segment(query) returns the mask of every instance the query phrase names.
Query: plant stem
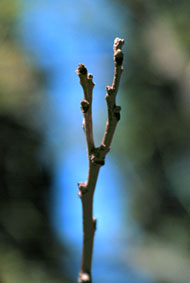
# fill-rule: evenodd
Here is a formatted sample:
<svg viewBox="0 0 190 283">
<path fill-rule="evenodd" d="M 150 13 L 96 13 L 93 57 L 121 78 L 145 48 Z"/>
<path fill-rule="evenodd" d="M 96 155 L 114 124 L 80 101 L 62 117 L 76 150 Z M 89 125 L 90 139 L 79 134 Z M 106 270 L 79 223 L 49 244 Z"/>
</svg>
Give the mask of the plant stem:
<svg viewBox="0 0 190 283">
<path fill-rule="evenodd" d="M 83 64 L 79 64 L 78 68 L 76 72 L 80 78 L 80 82 L 84 93 L 84 98 L 81 102 L 81 109 L 84 116 L 83 125 L 86 137 L 89 165 L 88 180 L 84 183 L 78 183 L 79 192 L 78 194 L 82 201 L 83 223 L 83 244 L 81 268 L 79 274 L 78 283 L 92 283 L 92 278 L 91 271 L 93 248 L 94 236 L 96 229 L 96 220 L 93 216 L 93 197 L 98 176 L 100 168 L 104 164 L 106 155 L 110 149 L 111 142 L 115 131 L 116 126 L 120 118 L 120 113 L 121 107 L 116 105 L 116 96 L 119 86 L 120 79 L 123 68 L 122 66 L 123 58 L 123 53 L 121 49 L 124 43 L 124 40 L 117 38 L 114 41 L 113 51 L 114 49 L 114 64 L 115 64 L 113 81 L 112 86 L 107 86 L 106 89 L 107 90 L 106 99 L 108 111 L 108 120 L 106 124 L 105 132 L 100 146 L 96 148 L 94 144 L 92 120 L 92 96 L 94 84 L 92 75 L 88 73 L 87 69 Z"/>
</svg>

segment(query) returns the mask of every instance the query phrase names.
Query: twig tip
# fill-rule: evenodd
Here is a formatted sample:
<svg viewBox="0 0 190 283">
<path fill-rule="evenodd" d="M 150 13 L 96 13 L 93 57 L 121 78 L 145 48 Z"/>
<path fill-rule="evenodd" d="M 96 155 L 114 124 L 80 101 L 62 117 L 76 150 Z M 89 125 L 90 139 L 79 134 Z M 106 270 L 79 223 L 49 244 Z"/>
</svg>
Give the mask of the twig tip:
<svg viewBox="0 0 190 283">
<path fill-rule="evenodd" d="M 84 64 L 79 64 L 77 70 L 75 71 L 77 74 L 78 75 L 87 75 L 87 69 Z"/>
<path fill-rule="evenodd" d="M 116 37 L 114 41 L 114 50 L 121 49 L 124 43 L 124 39 L 120 39 L 119 37 Z"/>
</svg>

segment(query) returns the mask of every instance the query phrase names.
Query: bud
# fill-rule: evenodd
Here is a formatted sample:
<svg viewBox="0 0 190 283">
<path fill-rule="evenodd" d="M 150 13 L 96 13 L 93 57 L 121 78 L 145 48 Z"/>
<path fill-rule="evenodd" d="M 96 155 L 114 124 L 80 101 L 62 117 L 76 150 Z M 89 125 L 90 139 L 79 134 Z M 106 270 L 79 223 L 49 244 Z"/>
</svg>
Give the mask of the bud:
<svg viewBox="0 0 190 283">
<path fill-rule="evenodd" d="M 122 65 L 123 61 L 123 56 L 124 58 L 123 53 L 121 49 L 118 49 L 114 54 L 115 61 L 120 67 Z"/>
<path fill-rule="evenodd" d="M 81 110 L 84 115 L 88 110 L 89 108 L 89 102 L 87 100 L 83 99 L 81 102 Z"/>
<path fill-rule="evenodd" d="M 77 68 L 76 72 L 78 75 L 82 74 L 83 75 L 87 75 L 87 68 L 84 66 L 86 65 L 80 64 L 78 66 L 78 70 Z"/>
</svg>

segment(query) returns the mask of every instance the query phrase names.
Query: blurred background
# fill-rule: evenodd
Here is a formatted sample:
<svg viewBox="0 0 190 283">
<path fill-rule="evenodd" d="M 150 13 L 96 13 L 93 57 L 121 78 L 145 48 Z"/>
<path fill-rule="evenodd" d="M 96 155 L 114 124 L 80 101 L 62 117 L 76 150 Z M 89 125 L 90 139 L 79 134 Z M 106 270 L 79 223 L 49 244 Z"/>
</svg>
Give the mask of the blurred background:
<svg viewBox="0 0 190 283">
<path fill-rule="evenodd" d="M 118 36 L 125 39 L 125 52 L 124 70 L 117 99 L 122 108 L 121 119 L 116 130 L 110 152 L 107 157 L 105 166 L 101 168 L 94 199 L 94 214 L 98 219 L 98 227 L 95 238 L 93 261 L 93 282 L 126 283 L 188 283 L 190 276 L 190 173 L 189 131 L 190 57 L 189 17 L 190 5 L 189 0 L 120 0 L 116 1 L 108 0 L 89 1 L 85 0 L 40 0 L 36 1 L 14 0 L 0 0 L 0 217 L 0 283 L 64 283 L 75 282 L 80 268 L 82 241 L 82 213 L 77 184 L 86 180 L 88 167 L 85 138 L 82 128 L 82 115 L 80 111 L 80 102 L 84 96 L 75 71 L 79 63 L 83 63 L 94 76 L 93 118 L 96 146 L 100 144 L 103 135 L 107 114 L 105 99 L 105 86 L 111 84 L 113 75 L 113 39 Z"/>
</svg>

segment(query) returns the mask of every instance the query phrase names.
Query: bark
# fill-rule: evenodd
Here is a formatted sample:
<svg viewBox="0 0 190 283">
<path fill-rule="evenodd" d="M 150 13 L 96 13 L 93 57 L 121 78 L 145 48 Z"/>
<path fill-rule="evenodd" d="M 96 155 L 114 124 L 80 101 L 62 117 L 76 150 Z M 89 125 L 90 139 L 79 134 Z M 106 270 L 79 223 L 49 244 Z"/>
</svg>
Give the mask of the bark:
<svg viewBox="0 0 190 283">
<path fill-rule="evenodd" d="M 91 268 L 92 260 L 94 236 L 96 229 L 96 220 L 93 216 L 93 197 L 96 184 L 100 168 L 105 162 L 105 157 L 110 149 L 111 143 L 117 124 L 120 119 L 120 113 L 121 107 L 116 105 L 116 97 L 119 86 L 121 74 L 123 70 L 122 64 L 123 60 L 123 56 L 122 47 L 124 43 L 124 39 L 116 38 L 114 41 L 113 51 L 114 49 L 114 66 L 115 64 L 112 86 L 107 86 L 106 100 L 108 112 L 108 119 L 106 125 L 105 132 L 100 146 L 96 148 L 94 144 L 92 118 L 92 98 L 94 83 L 92 74 L 88 74 L 86 67 L 80 63 L 76 72 L 80 79 L 80 83 L 83 89 L 84 94 L 84 98 L 81 102 L 81 109 L 84 116 L 83 123 L 84 132 L 85 131 L 89 164 L 89 168 L 87 181 L 84 183 L 78 183 L 79 192 L 78 194 L 82 202 L 83 224 L 83 245 L 81 267 L 78 280 L 78 283 L 84 283 L 82 282 L 91 283 L 92 281 Z"/>
</svg>

